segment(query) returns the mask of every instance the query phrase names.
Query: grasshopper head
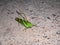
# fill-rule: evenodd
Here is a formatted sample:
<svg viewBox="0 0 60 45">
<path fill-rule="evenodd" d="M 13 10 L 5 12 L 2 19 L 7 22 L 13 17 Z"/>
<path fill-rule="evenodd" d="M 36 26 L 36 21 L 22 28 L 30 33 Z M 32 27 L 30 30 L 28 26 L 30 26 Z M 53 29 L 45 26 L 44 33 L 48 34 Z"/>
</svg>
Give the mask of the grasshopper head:
<svg viewBox="0 0 60 45">
<path fill-rule="evenodd" d="M 14 19 L 17 21 L 20 19 L 17 17 Z"/>
<path fill-rule="evenodd" d="M 18 22 L 22 22 L 20 21 L 23 20 L 17 17 L 14 19 Z"/>
</svg>

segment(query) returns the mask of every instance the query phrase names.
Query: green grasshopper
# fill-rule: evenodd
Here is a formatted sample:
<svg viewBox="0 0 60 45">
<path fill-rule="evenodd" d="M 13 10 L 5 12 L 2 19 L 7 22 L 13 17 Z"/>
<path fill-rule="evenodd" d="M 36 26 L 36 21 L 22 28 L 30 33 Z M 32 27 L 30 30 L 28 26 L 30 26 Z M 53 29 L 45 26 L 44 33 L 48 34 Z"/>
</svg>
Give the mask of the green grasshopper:
<svg viewBox="0 0 60 45">
<path fill-rule="evenodd" d="M 30 28 L 34 25 L 32 23 L 27 20 L 19 19 L 21 18 L 16 17 L 15 20 L 23 25 L 27 28 Z"/>
<path fill-rule="evenodd" d="M 28 21 L 25 14 L 24 13 L 25 17 L 21 16 L 24 18 L 23 19 L 16 17 L 15 20 L 19 23 L 20 23 L 27 28 L 30 28 L 34 26 L 31 22 Z M 20 15 L 22 14 L 17 11 L 16 12 Z"/>
</svg>

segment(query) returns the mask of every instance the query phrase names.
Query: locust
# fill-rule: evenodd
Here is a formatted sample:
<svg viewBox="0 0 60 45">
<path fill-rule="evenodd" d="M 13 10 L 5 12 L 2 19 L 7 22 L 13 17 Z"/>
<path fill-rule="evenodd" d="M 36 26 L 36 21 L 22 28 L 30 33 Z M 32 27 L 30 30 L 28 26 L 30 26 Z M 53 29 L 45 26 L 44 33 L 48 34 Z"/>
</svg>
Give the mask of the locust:
<svg viewBox="0 0 60 45">
<path fill-rule="evenodd" d="M 27 28 L 30 28 L 34 25 L 32 23 L 27 20 L 19 19 L 21 18 L 16 17 L 15 20 L 23 25 Z"/>
<path fill-rule="evenodd" d="M 26 15 L 23 13 L 22 14 L 24 14 L 25 17 L 23 17 L 20 12 L 16 11 L 18 13 L 18 15 L 21 15 L 22 16 L 22 18 L 17 17 L 15 19 L 18 23 L 22 24 L 23 26 L 27 28 L 31 28 L 36 25 L 34 25 L 32 23 L 28 21 Z M 23 19 L 22 19 L 23 18 Z"/>
</svg>

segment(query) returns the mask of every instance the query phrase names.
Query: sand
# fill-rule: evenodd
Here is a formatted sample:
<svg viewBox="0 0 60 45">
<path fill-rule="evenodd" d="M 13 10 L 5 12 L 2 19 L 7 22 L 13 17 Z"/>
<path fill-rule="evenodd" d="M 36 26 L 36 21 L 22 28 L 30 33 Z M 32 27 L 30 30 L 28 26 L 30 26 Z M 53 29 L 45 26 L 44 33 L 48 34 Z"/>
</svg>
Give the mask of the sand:
<svg viewBox="0 0 60 45">
<path fill-rule="evenodd" d="M 0 45 L 60 45 L 60 0 L 1 0 L 0 3 Z M 35 26 L 34 26 L 31 28 L 26 29 L 24 26 L 17 22 L 15 20 L 16 17 L 20 17 L 19 16 L 16 11 L 16 10 L 19 11 L 19 9 L 23 11 L 22 13 L 26 14 L 27 18 L 32 24 L 37 25 Z"/>
</svg>

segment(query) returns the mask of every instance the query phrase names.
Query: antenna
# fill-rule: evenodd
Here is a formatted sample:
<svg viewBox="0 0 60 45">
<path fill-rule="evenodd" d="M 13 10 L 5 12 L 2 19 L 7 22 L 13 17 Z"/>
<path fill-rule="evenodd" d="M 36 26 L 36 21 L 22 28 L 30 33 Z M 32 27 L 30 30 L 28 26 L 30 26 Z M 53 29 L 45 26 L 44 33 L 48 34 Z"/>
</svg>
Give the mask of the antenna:
<svg viewBox="0 0 60 45">
<path fill-rule="evenodd" d="M 21 17 L 22 15 L 23 19 L 27 20 L 27 17 L 25 13 L 23 13 L 23 12 L 20 8 L 19 10 L 21 13 Z"/>
</svg>

